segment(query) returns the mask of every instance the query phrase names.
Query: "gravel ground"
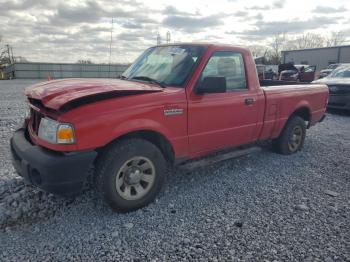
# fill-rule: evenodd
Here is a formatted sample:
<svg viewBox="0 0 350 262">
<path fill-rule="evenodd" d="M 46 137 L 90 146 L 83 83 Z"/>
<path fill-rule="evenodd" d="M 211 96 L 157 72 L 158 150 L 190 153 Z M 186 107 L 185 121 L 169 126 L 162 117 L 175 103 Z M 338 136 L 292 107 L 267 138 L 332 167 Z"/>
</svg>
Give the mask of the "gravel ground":
<svg viewBox="0 0 350 262">
<path fill-rule="evenodd" d="M 0 260 L 9 261 L 95 260 L 156 261 L 200 260 L 220 261 L 224 260 L 241 261 L 350 261 L 350 116 L 345 114 L 329 114 L 324 122 L 309 130 L 303 151 L 291 156 L 282 156 L 266 150 L 238 159 L 229 160 L 209 167 L 190 172 L 175 170 L 169 178 L 164 191 L 155 202 L 145 208 L 129 214 L 115 214 L 89 190 L 75 199 L 59 198 L 24 185 L 21 179 L 15 174 L 11 164 L 8 143 L 12 132 L 21 121 L 25 110 L 23 88 L 34 81 L 0 81 L 0 247 Z"/>
</svg>

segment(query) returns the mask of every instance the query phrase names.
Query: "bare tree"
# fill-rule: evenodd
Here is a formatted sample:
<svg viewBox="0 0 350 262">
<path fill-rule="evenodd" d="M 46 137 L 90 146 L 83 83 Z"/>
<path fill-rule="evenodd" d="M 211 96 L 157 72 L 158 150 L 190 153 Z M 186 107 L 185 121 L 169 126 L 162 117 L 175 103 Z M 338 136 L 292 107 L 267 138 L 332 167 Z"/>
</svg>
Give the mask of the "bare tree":
<svg viewBox="0 0 350 262">
<path fill-rule="evenodd" d="M 0 65 L 7 64 L 11 64 L 12 60 L 11 59 L 10 50 L 10 46 L 8 45 L 2 45 L 2 37 L 0 34 Z"/>
<path fill-rule="evenodd" d="M 254 58 L 255 57 L 263 57 L 267 55 L 268 51 L 269 51 L 267 46 L 257 45 L 250 45 L 252 46 L 248 46 L 248 47 L 251 52 Z"/>
<path fill-rule="evenodd" d="M 78 60 L 77 63 L 80 64 L 92 64 L 94 63 L 90 60 Z"/>
<path fill-rule="evenodd" d="M 295 39 L 290 41 L 290 45 L 294 46 L 293 50 L 294 49 L 300 49 L 313 48 L 324 47 L 325 43 L 325 37 L 321 36 L 323 35 L 312 33 L 305 33 Z"/>
<path fill-rule="evenodd" d="M 329 36 L 324 36 L 320 34 L 312 33 L 305 33 L 295 38 L 292 38 L 284 33 L 278 33 L 273 36 L 271 41 L 267 47 L 259 45 L 255 45 L 249 46 L 252 53 L 255 57 L 264 56 L 266 64 L 279 64 L 282 62 L 281 51 L 295 50 L 299 49 L 314 48 L 336 46 L 346 43 L 346 38 L 342 32 L 331 32 Z"/>
<path fill-rule="evenodd" d="M 269 63 L 272 64 L 280 64 L 282 59 L 281 56 L 281 51 L 286 49 L 285 48 L 286 44 L 287 44 L 288 40 L 285 33 L 279 33 L 275 35 L 274 35 L 272 40 L 270 43 Z"/>
<path fill-rule="evenodd" d="M 339 32 L 331 32 L 331 34 L 327 37 L 326 38 L 326 45 L 327 47 L 343 45 L 346 41 L 346 38 L 342 32 L 338 31 Z"/>
</svg>

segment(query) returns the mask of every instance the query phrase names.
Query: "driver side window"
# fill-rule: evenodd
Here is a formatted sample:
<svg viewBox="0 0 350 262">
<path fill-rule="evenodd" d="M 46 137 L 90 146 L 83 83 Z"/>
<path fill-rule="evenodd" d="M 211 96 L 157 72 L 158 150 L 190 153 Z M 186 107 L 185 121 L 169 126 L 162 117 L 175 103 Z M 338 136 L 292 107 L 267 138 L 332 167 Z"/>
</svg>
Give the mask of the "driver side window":
<svg viewBox="0 0 350 262">
<path fill-rule="evenodd" d="M 207 64 L 203 70 L 200 77 L 201 81 L 206 77 L 210 76 L 219 77 L 225 77 L 227 92 L 244 89 L 247 89 L 246 79 L 245 75 L 244 64 L 242 54 L 236 52 L 226 51 L 218 51 L 213 54 L 209 60 Z"/>
</svg>

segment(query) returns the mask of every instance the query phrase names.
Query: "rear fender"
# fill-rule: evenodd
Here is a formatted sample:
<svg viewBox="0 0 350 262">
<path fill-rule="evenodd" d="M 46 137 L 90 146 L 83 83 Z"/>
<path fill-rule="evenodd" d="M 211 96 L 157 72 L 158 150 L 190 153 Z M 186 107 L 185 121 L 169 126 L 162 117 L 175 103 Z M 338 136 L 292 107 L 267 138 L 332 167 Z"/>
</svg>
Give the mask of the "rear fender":
<svg viewBox="0 0 350 262">
<path fill-rule="evenodd" d="M 311 113 L 310 106 L 309 102 L 305 100 L 301 100 L 293 107 L 291 107 L 291 110 L 286 112 L 284 112 L 279 121 L 279 123 L 278 127 L 276 131 L 273 135 L 273 137 L 279 137 L 284 128 L 286 124 L 292 116 L 299 115 L 298 112 L 298 111 L 307 110 L 308 114 L 308 119 L 306 119 L 302 116 L 305 120 L 305 121 L 311 122 Z"/>
</svg>

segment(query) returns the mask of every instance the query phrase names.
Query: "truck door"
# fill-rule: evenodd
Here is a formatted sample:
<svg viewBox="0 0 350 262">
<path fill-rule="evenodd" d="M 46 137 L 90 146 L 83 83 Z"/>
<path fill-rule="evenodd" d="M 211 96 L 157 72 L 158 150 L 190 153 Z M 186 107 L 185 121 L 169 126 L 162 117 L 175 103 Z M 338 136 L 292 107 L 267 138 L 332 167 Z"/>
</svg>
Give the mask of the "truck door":
<svg viewBox="0 0 350 262">
<path fill-rule="evenodd" d="M 312 82 L 314 80 L 315 76 L 316 66 L 311 66 L 307 67 L 303 72 L 300 72 L 300 81 L 303 82 Z"/>
<path fill-rule="evenodd" d="M 202 154 L 211 151 L 244 144 L 252 142 L 258 119 L 257 105 L 258 93 L 257 89 L 250 89 L 246 80 L 245 65 L 242 54 L 238 52 L 230 51 L 217 51 L 212 54 L 201 73 L 196 85 L 200 85 L 204 78 L 210 76 L 216 76 L 225 77 L 227 89 L 225 93 L 213 93 L 197 94 L 194 89 L 189 97 L 188 106 L 188 127 L 190 151 L 191 155 Z"/>
</svg>

